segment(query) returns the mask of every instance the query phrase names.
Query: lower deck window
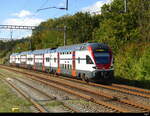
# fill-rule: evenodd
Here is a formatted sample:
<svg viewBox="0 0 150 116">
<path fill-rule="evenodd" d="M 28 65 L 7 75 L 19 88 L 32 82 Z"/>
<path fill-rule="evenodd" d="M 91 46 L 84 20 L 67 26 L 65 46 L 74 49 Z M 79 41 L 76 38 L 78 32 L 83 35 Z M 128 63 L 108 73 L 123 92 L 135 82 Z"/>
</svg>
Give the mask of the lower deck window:
<svg viewBox="0 0 150 116">
<path fill-rule="evenodd" d="M 89 57 L 91 56 L 86 55 L 86 64 L 94 64 L 91 58 Z"/>
</svg>

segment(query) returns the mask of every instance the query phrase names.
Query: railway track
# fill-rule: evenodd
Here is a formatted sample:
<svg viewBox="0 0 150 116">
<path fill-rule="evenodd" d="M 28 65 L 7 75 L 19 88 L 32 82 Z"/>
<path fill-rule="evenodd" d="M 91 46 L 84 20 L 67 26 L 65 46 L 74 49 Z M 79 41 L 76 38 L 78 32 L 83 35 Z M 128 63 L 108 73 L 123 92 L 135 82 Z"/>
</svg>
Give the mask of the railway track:
<svg viewBox="0 0 150 116">
<path fill-rule="evenodd" d="M 56 98 L 55 97 L 50 95 L 45 92 L 44 92 L 39 89 L 38 89 L 31 85 L 15 77 L 12 77 L 10 78 L 16 80 L 25 85 L 28 87 L 30 87 L 30 88 L 35 90 L 45 96 L 52 100 L 54 100 L 58 102 L 63 105 L 63 106 L 69 110 L 71 111 L 69 112 L 80 112 L 80 111 L 72 107 L 64 102 L 60 100 L 56 100 Z M 4 76 L 4 74 L 0 73 L 0 74 Z M 12 84 L 8 81 L 10 84 L 14 86 L 13 84 Z M 38 111 L 42 112 L 44 111 L 40 110 Z M 17 88 L 19 90 L 16 86 L 15 88 Z M 34 101 L 36 102 L 35 99 Z M 38 104 L 37 102 L 36 104 Z M 44 112 L 46 112 L 45 110 Z M 6 81 L 7 81 L 7 80 L 6 79 Z M 20 91 L 21 91 L 21 90 L 20 89 Z M 22 92 L 23 94 L 23 91 Z"/>
<path fill-rule="evenodd" d="M 112 90 L 117 91 L 124 93 L 130 94 L 132 95 L 139 96 L 147 98 L 150 98 L 150 91 L 148 90 L 143 89 L 129 86 L 125 85 L 117 84 L 114 83 L 111 85 L 95 84 L 97 83 L 88 82 L 88 83 L 81 80 L 74 79 L 72 78 L 68 78 L 61 76 L 50 74 L 48 74 L 41 72 L 36 71 L 38 74 L 35 74 L 35 73 L 34 71 L 30 71 L 33 72 L 35 76 L 36 75 L 37 75 L 39 76 L 39 73 L 42 77 L 44 75 L 49 77 L 51 76 L 59 78 L 64 79 L 64 81 L 66 80 L 79 83 L 84 83 L 82 84 L 89 85 L 95 87 L 99 87 Z"/>
<path fill-rule="evenodd" d="M 73 108 L 67 104 L 63 102 L 60 100 L 56 100 L 56 98 L 55 97 L 50 95 L 45 92 L 41 91 L 41 90 L 34 87 L 29 84 L 28 84 L 25 82 L 17 78 L 14 77 L 12 78 L 27 86 L 33 89 L 34 89 L 39 92 L 51 99 L 56 101 L 60 103 L 65 107 L 71 111 L 72 112 L 81 112 L 78 110 Z"/>
<path fill-rule="evenodd" d="M 20 94 L 30 102 L 31 102 L 38 111 L 44 113 L 48 111 L 41 105 L 33 99 L 29 97 L 29 96 L 25 94 L 26 93 L 11 83 L 7 80 L 3 78 L 0 78 L 1 79 L 13 88 Z M 5 75 L 1 73 L 0 74 L 1 75 L 5 77 Z"/>
<path fill-rule="evenodd" d="M 148 98 L 150 98 L 150 90 L 147 90 L 139 88 L 126 85 L 119 84 L 113 83 L 111 84 L 113 85 L 106 85 L 98 84 L 90 82 L 87 83 L 87 82 L 80 80 L 72 78 L 67 78 L 62 76 L 51 74 L 44 73 L 42 72 L 36 71 L 38 73 L 37 75 L 41 74 L 42 76 L 44 75 L 49 77 L 51 76 L 59 78 L 66 80 L 75 82 L 80 83 L 87 84 L 85 85 L 90 85 L 94 87 L 102 87 L 104 88 L 113 90 L 118 91 L 125 93 L 131 94 L 134 95 L 143 97 Z M 35 71 L 30 70 L 30 72 L 36 73 L 35 72 Z M 26 68 L 25 70 L 27 70 Z"/>
<path fill-rule="evenodd" d="M 52 76 L 66 80 L 74 82 L 81 83 L 88 85 L 90 85 L 94 87 L 100 87 L 113 90 L 118 91 L 124 93 L 130 94 L 132 95 L 139 96 L 147 98 L 150 98 L 150 90 L 147 90 L 139 88 L 129 86 L 120 84 L 113 83 L 110 85 L 96 84 L 96 83 L 81 81 L 83 80 L 72 79 L 74 78 L 68 78 L 61 76 L 51 74 L 47 74 L 42 72 L 38 72 L 36 71 L 37 73 L 42 75 L 49 76 L 49 75 Z"/>
<path fill-rule="evenodd" d="M 126 100 L 121 100 L 115 97 L 102 92 L 99 92 L 91 90 L 86 88 L 86 89 L 83 87 L 78 87 L 74 84 L 75 85 L 72 85 L 66 82 L 62 82 L 60 83 L 57 79 L 57 82 L 55 78 L 55 80 L 51 80 L 51 81 L 51 83 L 49 82 L 50 80 L 46 77 L 40 77 L 39 75 L 35 75 L 19 71 L 17 71 L 13 69 L 8 68 L 6 69 L 14 71 L 16 72 L 23 73 L 29 76 L 33 79 L 36 80 L 40 81 L 51 86 L 56 87 L 63 90 L 71 93 L 81 97 L 89 100 L 94 102 L 105 106 L 109 108 L 111 108 L 117 111 L 118 112 L 131 112 L 123 108 L 118 107 L 109 103 L 104 102 L 96 99 L 96 97 L 91 97 L 91 95 L 89 94 L 91 94 L 98 97 L 99 96 L 104 97 L 110 100 L 114 100 L 114 98 L 116 102 L 118 102 L 129 105 L 130 106 L 137 108 L 138 108 L 142 109 L 140 110 L 144 112 L 150 111 L 150 108 L 147 106 L 143 106 L 145 105 L 138 104 L 132 101 Z M 79 89 L 77 90 L 79 91 L 83 90 L 82 91 L 86 92 L 86 95 L 76 92 L 73 91 L 67 88 L 67 87 Z M 99 84 L 89 83 L 87 84 L 91 84 L 92 86 L 96 86 Z M 79 82 L 80 82 L 82 81 L 78 80 L 74 80 L 74 81 Z M 68 86 L 65 88 L 63 88 L 63 86 Z M 70 79 L 66 78 L 69 80 L 72 80 Z M 105 86 L 107 85 L 103 85 L 101 86 Z M 84 82 L 82 82 L 82 83 L 86 83 Z M 88 91 L 89 95 L 87 93 Z M 38 76 L 38 80 L 37 78 Z"/>
</svg>

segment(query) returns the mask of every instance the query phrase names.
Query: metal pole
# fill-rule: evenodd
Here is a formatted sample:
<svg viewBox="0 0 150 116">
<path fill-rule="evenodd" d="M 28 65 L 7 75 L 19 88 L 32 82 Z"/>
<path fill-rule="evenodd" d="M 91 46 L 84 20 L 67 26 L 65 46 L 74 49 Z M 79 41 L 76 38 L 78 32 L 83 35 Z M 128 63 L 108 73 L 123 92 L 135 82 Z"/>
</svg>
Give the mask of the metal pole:
<svg viewBox="0 0 150 116">
<path fill-rule="evenodd" d="M 66 31 L 67 27 L 65 25 L 64 27 L 64 45 L 65 47 L 67 43 L 66 42 Z"/>
<path fill-rule="evenodd" d="M 29 38 L 30 48 L 31 51 L 33 49 L 31 48 L 32 46 L 31 42 L 31 38 Z"/>
<path fill-rule="evenodd" d="M 66 0 L 66 10 L 68 10 L 68 0 Z"/>
<path fill-rule="evenodd" d="M 124 11 L 126 14 L 127 10 L 127 0 L 124 0 Z"/>
<path fill-rule="evenodd" d="M 68 45 L 67 44 L 66 37 L 67 32 L 66 34 L 67 28 L 65 24 L 64 29 L 64 46 Z M 68 9 L 68 0 L 66 0 L 66 12 Z"/>
<path fill-rule="evenodd" d="M 12 36 L 13 32 L 14 31 L 10 30 L 10 37 L 12 41 Z"/>
</svg>

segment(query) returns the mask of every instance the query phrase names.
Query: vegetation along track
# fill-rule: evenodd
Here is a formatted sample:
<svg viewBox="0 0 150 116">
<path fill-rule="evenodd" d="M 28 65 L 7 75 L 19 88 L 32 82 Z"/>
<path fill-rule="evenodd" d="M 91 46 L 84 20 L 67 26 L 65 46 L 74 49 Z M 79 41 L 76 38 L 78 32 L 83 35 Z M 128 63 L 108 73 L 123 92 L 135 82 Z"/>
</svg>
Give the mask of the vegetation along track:
<svg viewBox="0 0 150 116">
<path fill-rule="evenodd" d="M 142 111 L 147 112 L 145 111 L 150 111 L 150 108 L 147 106 L 146 106 L 132 102 L 128 100 L 121 100 L 114 97 L 112 96 L 102 92 L 103 91 L 95 91 L 87 88 L 81 87 L 77 87 L 79 86 L 74 83 L 75 84 L 70 84 L 65 81 L 63 83 L 61 80 L 61 82 L 55 79 L 55 80 L 51 78 L 50 80 L 50 78 L 48 79 L 47 77 L 43 77 L 27 73 L 21 71 L 17 71 L 13 69 L 4 67 L 3 68 L 9 69 L 7 70 L 12 70 L 17 72 L 24 73 L 24 74 L 32 76 L 32 77 L 29 78 L 35 79 L 35 76 L 37 81 L 38 80 L 45 83 L 46 84 L 50 84 L 48 85 L 54 86 L 58 88 L 66 91 L 79 96 L 83 98 L 85 98 L 96 103 L 100 104 L 113 109 L 119 112 L 130 112 L 130 110 L 128 109 L 119 107 L 108 102 L 107 103 L 98 99 L 97 97 L 101 96 L 107 98 L 111 100 L 114 100 L 114 98 L 116 99 L 115 100 L 114 102 L 118 102 L 123 103 L 123 104 L 128 106 L 132 106 L 136 108 L 140 108 L 141 110 Z M 80 91 L 82 91 L 82 93 L 80 92 L 80 93 L 76 91 L 75 93 L 74 91 L 67 88 L 67 87 L 79 89 L 77 90 Z M 54 83 L 52 83 L 48 82 L 50 81 Z M 65 86 L 66 86 L 66 88 L 62 87 Z M 38 76 L 39 79 L 37 79 Z M 107 85 L 102 85 L 105 86 Z M 76 81 L 78 81 L 77 79 Z M 90 84 L 92 84 L 91 82 Z"/>
</svg>

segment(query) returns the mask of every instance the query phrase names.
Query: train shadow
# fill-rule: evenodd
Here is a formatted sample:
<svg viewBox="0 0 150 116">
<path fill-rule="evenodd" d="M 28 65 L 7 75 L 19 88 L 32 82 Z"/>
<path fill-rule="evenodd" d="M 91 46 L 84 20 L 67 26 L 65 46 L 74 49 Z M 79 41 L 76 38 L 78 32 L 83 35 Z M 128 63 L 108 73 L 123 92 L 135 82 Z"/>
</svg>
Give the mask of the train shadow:
<svg viewBox="0 0 150 116">
<path fill-rule="evenodd" d="M 89 81 L 97 84 L 110 85 L 114 82 L 112 81 Z"/>
<path fill-rule="evenodd" d="M 150 80 L 138 80 L 140 81 L 136 80 L 133 80 L 125 79 L 121 77 L 116 77 L 114 81 L 112 82 L 118 84 L 123 84 L 136 87 L 147 89 L 150 89 Z"/>
</svg>

